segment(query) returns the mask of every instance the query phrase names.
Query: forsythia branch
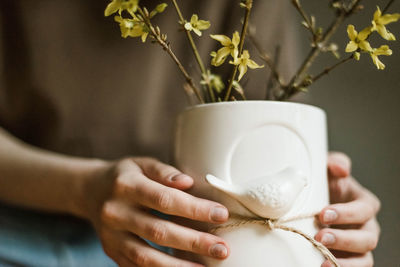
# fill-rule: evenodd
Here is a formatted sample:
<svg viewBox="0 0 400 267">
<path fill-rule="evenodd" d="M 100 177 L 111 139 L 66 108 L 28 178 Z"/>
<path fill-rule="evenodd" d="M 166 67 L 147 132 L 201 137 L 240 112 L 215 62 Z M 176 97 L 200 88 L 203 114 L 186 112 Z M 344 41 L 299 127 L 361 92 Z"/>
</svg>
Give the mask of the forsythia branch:
<svg viewBox="0 0 400 267">
<path fill-rule="evenodd" d="M 193 90 L 197 97 L 200 103 L 204 103 L 204 100 L 200 93 L 199 89 L 194 84 L 193 80 L 180 61 L 176 56 L 172 50 L 170 44 L 165 41 L 164 41 L 158 28 L 157 29 L 153 26 L 148 17 L 140 7 L 138 7 L 138 10 L 143 21 L 148 27 L 150 29 L 150 33 L 157 43 L 163 47 L 163 48 L 170 56 L 176 64 L 185 78 L 187 83 L 188 83 Z"/>
</svg>

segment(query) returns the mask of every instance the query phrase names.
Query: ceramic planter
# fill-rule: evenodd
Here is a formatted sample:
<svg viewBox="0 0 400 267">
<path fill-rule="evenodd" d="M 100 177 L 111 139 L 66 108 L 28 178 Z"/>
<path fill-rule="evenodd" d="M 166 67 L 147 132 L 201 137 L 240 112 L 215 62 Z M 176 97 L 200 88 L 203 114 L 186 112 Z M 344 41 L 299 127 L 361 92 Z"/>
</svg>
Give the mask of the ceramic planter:
<svg viewBox="0 0 400 267">
<path fill-rule="evenodd" d="M 329 203 L 326 168 L 327 164 L 327 138 L 325 113 L 320 109 L 312 106 L 294 103 L 265 101 L 240 101 L 201 105 L 190 108 L 179 115 L 177 122 L 174 159 L 177 167 L 195 179 L 195 184 L 190 193 L 196 196 L 220 202 L 228 208 L 230 213 L 248 217 L 258 214 L 264 217 L 285 219 L 318 212 Z M 286 232 L 278 229 L 272 230 L 264 225 L 250 224 L 239 227 L 218 230 L 216 234 L 222 237 L 228 242 L 231 252 L 229 258 L 223 261 L 216 260 L 206 257 L 195 259 L 211 267 L 241 267 L 245 266 L 260 267 L 286 267 L 290 266 L 305 267 L 320 266 L 324 260 L 320 252 L 302 237 L 290 232 Z M 298 229 L 313 237 L 319 229 L 313 218 L 300 220 L 296 220 L 285 224 Z M 190 227 L 210 231 L 214 225 L 185 222 Z M 183 253 L 185 258 L 192 258 L 196 256 Z M 216 184 L 214 188 L 209 182 Z M 223 190 L 231 185 L 231 189 Z"/>
</svg>

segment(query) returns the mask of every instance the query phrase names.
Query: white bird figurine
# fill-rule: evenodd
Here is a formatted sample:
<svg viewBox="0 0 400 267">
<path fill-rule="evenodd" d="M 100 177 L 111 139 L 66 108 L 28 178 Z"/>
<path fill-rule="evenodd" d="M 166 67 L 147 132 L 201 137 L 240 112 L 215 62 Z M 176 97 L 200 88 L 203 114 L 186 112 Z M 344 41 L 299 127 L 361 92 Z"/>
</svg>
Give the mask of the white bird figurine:
<svg viewBox="0 0 400 267">
<path fill-rule="evenodd" d="M 242 184 L 231 184 L 210 174 L 209 173 L 206 177 L 207 182 L 213 187 L 226 193 L 238 201 L 255 214 L 264 218 L 276 219 L 280 218 L 290 210 L 294 202 L 307 184 L 307 178 L 302 172 L 290 167 L 289 167 L 273 175 L 263 176 L 252 180 Z"/>
</svg>

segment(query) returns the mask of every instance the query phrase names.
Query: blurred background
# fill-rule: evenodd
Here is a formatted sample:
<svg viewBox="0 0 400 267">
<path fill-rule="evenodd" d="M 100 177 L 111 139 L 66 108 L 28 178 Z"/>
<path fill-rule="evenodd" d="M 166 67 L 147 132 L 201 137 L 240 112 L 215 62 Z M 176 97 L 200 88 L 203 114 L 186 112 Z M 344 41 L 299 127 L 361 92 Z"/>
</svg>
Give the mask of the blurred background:
<svg viewBox="0 0 400 267">
<path fill-rule="evenodd" d="M 328 114 L 330 150 L 344 151 L 353 159 L 353 175 L 365 186 L 378 195 L 382 203 L 382 209 L 378 216 L 382 229 L 380 242 L 375 254 L 375 266 L 396 267 L 400 266 L 400 175 L 400 41 L 388 43 L 393 51 L 393 55 L 389 57 L 384 56 L 380 57 L 387 67 L 384 71 L 378 71 L 369 56 L 363 53 L 360 62 L 351 61 L 340 67 L 311 87 L 309 97 L 306 102 L 323 108 Z M 349 23 L 354 24 L 359 31 L 369 24 L 378 4 L 382 10 L 389 1 L 377 1 L 362 1 L 366 9 L 345 22 L 333 38 L 340 47 L 339 52 L 344 55 L 344 49 L 348 41 L 346 28 Z M 328 8 L 328 1 L 301 1 L 307 11 L 316 15 L 317 23 L 326 27 L 333 18 L 332 10 Z M 334 62 L 334 57 L 327 53 L 318 60 L 314 66 L 315 70 L 321 70 Z M 388 29 L 400 40 L 400 22 L 388 25 Z M 372 47 L 377 47 L 388 42 L 380 38 L 371 38 Z M 387 13 L 400 13 L 400 2 L 396 1 L 391 7 Z M 304 39 L 308 32 L 299 27 L 299 36 Z M 307 43 L 305 38 L 303 47 L 304 53 L 308 51 Z M 300 16 L 294 15 L 300 20 Z"/>
<path fill-rule="evenodd" d="M 382 228 L 380 243 L 375 253 L 375 266 L 394 267 L 400 267 L 400 176 L 400 117 L 400 86 L 400 22 L 389 24 L 388 28 L 398 37 L 399 41 L 389 43 L 394 55 L 389 57 L 381 56 L 381 60 L 386 64 L 386 70 L 378 71 L 368 55 L 362 54 L 360 62 L 350 62 L 334 71 L 312 86 L 305 102 L 323 108 L 328 116 L 330 150 L 344 151 L 353 159 L 353 175 L 365 186 L 377 195 L 382 203 L 382 209 L 378 217 Z M 377 4 L 383 9 L 389 0 L 376 0 L 372 1 L 362 1 L 365 6 L 365 10 L 357 14 L 345 22 L 334 37 L 340 48 L 340 53 L 344 55 L 344 49 L 348 41 L 346 29 L 348 23 L 353 23 L 359 31 L 369 24 Z M 328 6 L 329 1 L 301 0 L 305 8 L 310 13 L 316 15 L 317 23 L 326 28 L 333 18 L 333 12 Z M 95 30 L 102 31 L 106 29 L 115 33 L 115 40 L 120 40 L 119 34 L 111 23 L 103 18 L 102 11 L 106 1 L 101 1 L 103 5 L 98 5 L 98 11 L 87 10 L 94 14 L 99 14 L 97 24 L 89 24 L 82 28 L 93 34 L 98 34 Z M 335 58 L 330 53 L 326 53 L 317 60 L 312 73 L 316 73 L 335 62 Z M 303 44 L 302 49 L 306 54 L 309 48 L 307 40 L 309 34 L 300 24 L 301 18 L 293 9 L 293 16 L 298 19 L 299 23 L 297 32 Z M 375 48 L 388 42 L 379 38 L 371 38 L 371 42 Z M 92 48 L 90 52 L 85 50 L 77 50 L 76 56 L 92 55 L 98 50 Z M 388 13 L 400 12 L 400 1 L 395 1 Z M 100 48 L 109 47 L 103 44 L 107 39 L 99 39 L 92 46 Z M 67 6 L 75 1 L 58 1 L 54 4 L 63 3 Z M 49 29 L 55 30 L 59 25 L 55 23 L 50 23 Z M 66 147 L 76 149 L 82 145 L 75 146 L 68 142 Z M 108 96 L 109 92 L 105 88 L 102 93 Z M 129 102 L 131 98 L 124 98 L 123 103 Z M 108 132 L 110 128 L 106 125 L 104 130 Z M 237 16 L 232 16 L 232 20 L 237 20 Z M 96 87 L 96 95 L 101 91 Z M 86 39 L 86 35 L 77 35 Z M 47 49 L 42 49 L 43 53 L 47 53 Z M 37 18 L 32 16 L 32 23 Z M 93 109 L 96 115 L 99 110 Z M 91 74 L 93 68 L 88 68 Z M 82 115 L 82 121 L 87 118 Z M 76 77 L 84 76 L 79 73 Z M 72 78 L 75 72 L 71 71 Z M 93 91 L 88 91 L 89 96 Z M 49 14 L 55 16 L 60 14 Z"/>
</svg>

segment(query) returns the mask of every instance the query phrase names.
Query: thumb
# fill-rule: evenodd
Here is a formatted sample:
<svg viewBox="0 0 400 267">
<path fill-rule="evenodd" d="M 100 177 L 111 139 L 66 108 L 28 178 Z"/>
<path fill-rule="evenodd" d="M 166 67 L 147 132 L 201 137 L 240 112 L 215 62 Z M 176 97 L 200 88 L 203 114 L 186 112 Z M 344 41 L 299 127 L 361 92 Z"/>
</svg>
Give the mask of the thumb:
<svg viewBox="0 0 400 267">
<path fill-rule="evenodd" d="M 137 165 L 141 168 L 145 176 L 146 176 L 150 179 L 169 187 L 171 187 L 182 190 L 186 190 L 190 188 L 194 183 L 193 179 L 189 176 L 181 172 L 177 169 L 172 166 L 163 163 L 153 158 L 135 158 L 134 160 Z"/>
</svg>

